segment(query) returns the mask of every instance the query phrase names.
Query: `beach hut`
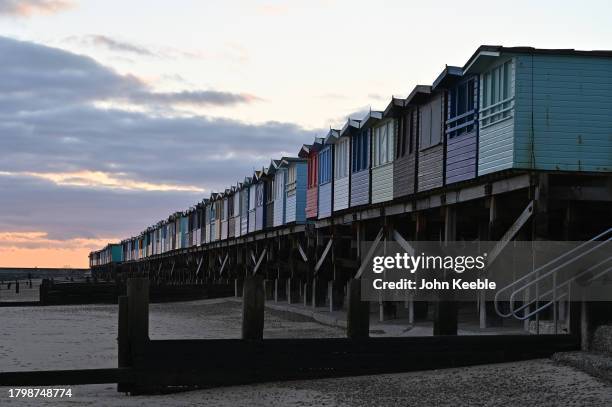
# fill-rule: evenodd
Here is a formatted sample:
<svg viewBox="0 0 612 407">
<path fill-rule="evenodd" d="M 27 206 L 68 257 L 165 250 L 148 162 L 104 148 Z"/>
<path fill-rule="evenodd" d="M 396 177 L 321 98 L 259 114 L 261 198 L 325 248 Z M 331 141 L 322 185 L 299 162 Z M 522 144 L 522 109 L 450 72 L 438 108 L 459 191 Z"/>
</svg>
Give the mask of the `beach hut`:
<svg viewBox="0 0 612 407">
<path fill-rule="evenodd" d="M 477 75 L 463 75 L 461 67 L 447 66 L 433 83 L 432 91 L 444 91 L 446 95 L 446 110 L 444 126 L 445 148 L 445 184 L 451 184 L 456 182 L 469 180 L 476 177 L 477 169 L 478 125 L 478 80 Z"/>
<path fill-rule="evenodd" d="M 333 160 L 334 156 L 333 143 L 327 143 L 325 140 L 333 138 L 333 139 L 337 139 L 339 134 L 338 130 L 330 129 L 323 141 L 320 149 L 318 153 L 318 218 L 321 219 L 331 216 L 333 204 Z"/>
<path fill-rule="evenodd" d="M 213 242 L 217 240 L 217 219 L 218 205 L 217 200 L 218 202 L 218 193 L 212 193 L 209 199 L 209 242 Z"/>
<path fill-rule="evenodd" d="M 129 240 L 127 239 L 123 239 L 120 243 L 122 247 L 122 258 L 125 260 L 123 261 L 128 261 L 130 260 L 129 247 Z M 91 252 L 94 253 L 96 252 Z"/>
<path fill-rule="evenodd" d="M 142 234 L 139 235 L 139 236 L 135 238 L 136 240 L 136 260 L 139 260 L 143 258 L 143 241 Z"/>
<path fill-rule="evenodd" d="M 415 95 L 409 103 L 417 105 L 418 109 L 418 134 L 419 138 L 418 143 L 417 170 L 417 192 L 427 191 L 435 188 L 442 187 L 444 183 L 444 139 L 443 134 L 444 112 L 444 91 L 432 91 L 430 86 L 423 86 L 422 91 Z"/>
<path fill-rule="evenodd" d="M 274 214 L 275 184 L 274 186 L 276 168 L 278 164 L 278 160 L 272 160 L 269 165 L 265 170 L 262 179 L 264 184 L 265 194 L 265 219 L 264 228 L 272 228 L 274 225 Z"/>
<path fill-rule="evenodd" d="M 166 224 L 165 220 L 163 220 L 159 222 L 159 249 L 158 253 L 162 255 L 165 251 L 166 235 Z"/>
<path fill-rule="evenodd" d="M 304 158 L 292 158 L 284 157 L 280 166 L 287 169 L 286 174 L 285 199 L 285 223 L 304 223 L 306 219 L 306 195 L 308 178 L 307 173 L 307 160 Z"/>
<path fill-rule="evenodd" d="M 298 155 L 301 158 L 307 159 L 307 175 L 308 177 L 306 201 L 306 217 L 309 219 L 317 218 L 318 214 L 318 191 L 319 181 L 318 172 L 319 168 L 318 161 L 318 153 L 322 146 L 324 141 L 322 138 L 315 138 L 313 144 L 307 145 L 303 145 Z"/>
<path fill-rule="evenodd" d="M 233 218 L 233 228 L 232 237 L 239 237 L 241 234 L 241 202 L 240 204 L 241 197 L 240 193 L 242 188 L 242 183 L 238 181 L 234 187 L 233 185 L 233 193 L 232 202 L 233 210 L 232 208 Z"/>
<path fill-rule="evenodd" d="M 349 208 L 351 164 L 351 137 L 355 135 L 359 130 L 360 121 L 349 118 L 342 128 L 338 133 L 337 137 L 330 137 L 326 138 L 326 143 L 334 143 L 334 153 L 333 212 Z"/>
<path fill-rule="evenodd" d="M 382 112 L 371 111 L 360 122 L 360 129 L 351 138 L 351 157 L 352 161 L 351 170 L 351 175 L 350 206 L 354 207 L 369 204 L 370 200 L 371 172 L 371 140 L 372 126 L 378 122 L 382 117 Z"/>
<path fill-rule="evenodd" d="M 266 200 L 266 186 L 264 180 L 264 176 L 266 169 L 264 168 L 256 172 L 254 176 L 255 196 L 255 219 L 254 223 L 255 225 L 254 230 L 257 231 L 263 230 L 266 224 L 266 218 L 265 220 L 266 212 L 265 208 Z"/>
<path fill-rule="evenodd" d="M 609 76 L 612 71 L 612 51 L 553 50 L 521 47 L 480 46 L 462 69 L 464 76 L 479 75 L 478 122 L 478 176 L 513 168 L 546 170 L 608 172 L 612 171 L 612 139 L 610 135 L 612 111 L 612 83 Z"/>
<path fill-rule="evenodd" d="M 246 235 L 249 231 L 249 213 L 250 197 L 249 193 L 251 184 L 251 177 L 245 177 L 240 189 L 240 219 L 241 217 L 240 226 L 240 235 Z"/>
<path fill-rule="evenodd" d="M 393 98 L 384 114 L 396 117 L 398 130 L 395 151 L 395 159 L 393 165 L 393 199 L 405 197 L 415 193 L 416 189 L 416 165 L 418 138 L 418 106 L 414 103 L 416 96 L 422 89 L 417 86 L 406 99 L 401 99 Z"/>
<path fill-rule="evenodd" d="M 197 216 L 196 221 L 197 222 L 196 229 L 196 234 L 195 243 L 198 247 L 204 243 L 203 235 L 204 237 L 204 220 L 205 200 L 201 200 L 196 206 L 196 212 Z"/>
<path fill-rule="evenodd" d="M 131 252 L 132 260 L 138 260 L 139 258 L 139 250 L 138 252 L 139 244 L 139 239 L 136 237 L 132 237 L 131 240 Z"/>
<path fill-rule="evenodd" d="M 372 126 L 371 180 L 371 203 L 378 203 L 388 201 L 393 199 L 393 165 L 395 154 L 395 145 L 397 130 L 397 120 L 393 114 L 393 109 L 389 109 L 387 116 L 382 112 L 371 112 L 369 116 L 370 118 L 374 116 L 375 122 Z M 364 121 L 365 126 L 368 121 Z M 391 105 L 394 105 L 392 100 Z"/>
<path fill-rule="evenodd" d="M 251 178 L 251 182 L 249 188 L 249 197 L 248 202 L 249 200 L 248 213 L 248 232 L 250 233 L 256 231 L 256 207 L 257 189 L 257 185 L 258 171 L 255 171 Z"/>
<path fill-rule="evenodd" d="M 206 244 L 210 243 L 210 225 L 211 205 L 210 198 L 206 198 L 203 202 L 204 202 L 204 208 L 203 231 L 203 243 Z"/>
<path fill-rule="evenodd" d="M 122 246 L 120 243 L 111 243 L 106 246 L 101 252 L 97 252 L 98 258 L 98 265 L 102 265 L 112 263 L 119 263 L 123 261 Z"/>
<path fill-rule="evenodd" d="M 224 214 L 224 193 L 217 193 L 215 201 L 215 233 L 214 240 L 216 241 L 221 240 L 222 232 L 222 218 Z"/>
<path fill-rule="evenodd" d="M 232 238 L 236 236 L 236 219 L 240 223 L 239 216 L 239 211 L 236 210 L 235 202 L 238 202 L 237 188 L 234 184 L 229 190 L 228 197 L 228 238 Z"/>
<path fill-rule="evenodd" d="M 283 164 L 283 159 L 279 160 L 273 160 L 270 164 L 268 171 L 268 176 L 272 178 L 272 186 L 273 190 L 270 192 L 272 196 L 273 205 L 271 227 L 277 227 L 283 225 L 285 222 L 285 189 L 287 168 Z"/>
<path fill-rule="evenodd" d="M 220 240 L 224 240 L 228 238 L 229 232 L 229 198 L 230 190 L 226 189 L 222 195 L 221 204 L 220 225 L 221 223 L 220 236 Z"/>
<path fill-rule="evenodd" d="M 189 247 L 189 241 L 188 243 L 189 233 L 189 221 L 188 217 L 186 213 L 182 213 L 180 217 L 180 240 L 181 244 L 180 248 L 185 248 Z"/>
</svg>

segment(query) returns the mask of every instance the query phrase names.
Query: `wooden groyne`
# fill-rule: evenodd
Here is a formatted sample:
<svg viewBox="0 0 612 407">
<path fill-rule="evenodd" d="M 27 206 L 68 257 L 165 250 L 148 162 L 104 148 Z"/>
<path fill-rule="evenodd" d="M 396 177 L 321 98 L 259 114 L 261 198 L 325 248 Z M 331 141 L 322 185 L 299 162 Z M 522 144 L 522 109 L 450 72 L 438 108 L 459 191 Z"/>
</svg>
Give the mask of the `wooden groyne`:
<svg viewBox="0 0 612 407">
<path fill-rule="evenodd" d="M 0 386 L 31 385 L 57 385 L 105 383 L 118 383 L 118 391 L 134 394 L 156 393 L 172 389 L 220 386 L 271 381 L 412 371 L 505 362 L 547 357 L 556 352 L 575 350 L 580 346 L 576 335 L 518 335 L 452 336 L 385 338 L 370 338 L 368 311 L 358 297 L 357 285 L 351 284 L 347 338 L 283 339 L 263 339 L 264 290 L 262 278 L 246 279 L 243 289 L 243 326 L 241 339 L 171 340 L 151 340 L 149 336 L 149 280 L 144 278 L 129 279 L 127 295 L 119 297 L 118 356 L 118 367 L 114 369 L 93 369 L 0 373 Z"/>
</svg>

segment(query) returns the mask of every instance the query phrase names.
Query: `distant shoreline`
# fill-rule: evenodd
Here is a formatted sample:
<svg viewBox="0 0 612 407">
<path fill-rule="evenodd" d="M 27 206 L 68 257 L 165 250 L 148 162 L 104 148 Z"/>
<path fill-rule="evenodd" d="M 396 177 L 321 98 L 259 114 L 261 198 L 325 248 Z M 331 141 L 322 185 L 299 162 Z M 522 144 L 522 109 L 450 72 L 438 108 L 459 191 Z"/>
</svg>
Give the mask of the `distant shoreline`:
<svg viewBox="0 0 612 407">
<path fill-rule="evenodd" d="M 38 279 L 43 278 L 81 277 L 89 275 L 91 269 L 87 268 L 44 268 L 6 267 L 0 267 L 0 281 L 7 280 L 30 278 Z"/>
</svg>

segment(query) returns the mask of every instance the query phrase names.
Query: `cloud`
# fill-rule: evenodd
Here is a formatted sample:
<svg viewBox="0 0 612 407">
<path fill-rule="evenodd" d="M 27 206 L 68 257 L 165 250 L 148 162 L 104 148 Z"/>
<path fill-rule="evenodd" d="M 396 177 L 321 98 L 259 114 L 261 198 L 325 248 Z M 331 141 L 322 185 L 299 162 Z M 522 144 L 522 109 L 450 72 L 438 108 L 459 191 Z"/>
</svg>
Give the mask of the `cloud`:
<svg viewBox="0 0 612 407">
<path fill-rule="evenodd" d="M 184 210 L 207 196 L 210 191 L 222 190 L 251 174 L 253 170 L 268 164 L 271 158 L 296 154 L 300 145 L 313 138 L 313 132 L 291 123 L 270 122 L 255 124 L 200 115 L 161 115 L 156 112 L 115 107 L 101 108 L 99 101 L 125 100 L 140 106 L 188 103 L 215 105 L 249 103 L 255 96 L 216 91 L 192 91 L 157 94 L 136 77 L 120 74 L 88 57 L 40 45 L 0 37 L 0 55 L 4 56 L 0 69 L 0 217 L 0 233 L 46 233 L 45 237 L 36 236 L 37 241 L 83 239 L 116 239 L 136 235 L 149 226 L 179 210 Z M 20 246 L 19 259 L 35 259 L 37 254 L 14 239 L 12 246 Z M 66 256 L 83 255 L 85 248 L 78 251 L 66 252 Z M 57 247 L 54 242 L 48 242 L 50 248 Z M 75 259 L 64 263 L 75 265 Z"/>
<path fill-rule="evenodd" d="M 170 92 L 161 93 L 151 92 L 138 92 L 127 95 L 127 99 L 133 102 L 141 104 L 146 104 L 157 103 L 175 105 L 173 104 L 184 105 L 200 106 L 213 105 L 219 106 L 228 105 L 233 105 L 241 103 L 251 103 L 263 100 L 256 96 L 244 93 L 239 94 L 227 92 L 208 90 L 210 91 L 192 91 Z"/>
<path fill-rule="evenodd" d="M 7 15 L 27 17 L 37 14 L 52 14 L 60 12 L 73 6 L 72 2 L 61 0 L 0 0 L 0 15 Z"/>
<path fill-rule="evenodd" d="M 160 55 L 152 50 L 143 46 L 102 35 L 97 34 L 97 35 L 74 36 L 67 38 L 67 41 L 72 42 L 77 42 L 81 44 L 98 46 L 103 47 L 109 50 L 124 53 L 133 54 L 141 56 L 157 57 Z"/>
<path fill-rule="evenodd" d="M 0 232 L 0 248 L 4 249 L 15 248 L 26 248 L 30 249 L 41 248 L 52 248 L 73 249 L 99 247 L 106 244 L 113 237 L 97 238 L 85 238 L 63 239 L 58 239 L 50 238 L 48 233 L 43 231 L 32 231 L 28 232 L 16 231 Z"/>
<path fill-rule="evenodd" d="M 283 16 L 288 14 L 291 8 L 287 5 L 279 4 L 264 4 L 257 7 L 257 12 L 262 15 L 269 16 Z"/>
<path fill-rule="evenodd" d="M 57 172 L 29 172 L 13 173 L 4 171 L 0 172 L 0 176 L 11 176 L 16 177 L 23 176 L 43 179 L 64 186 L 71 186 L 115 189 L 126 190 L 159 191 L 167 191 L 196 192 L 203 193 L 204 189 L 196 186 L 164 184 L 139 181 L 127 178 L 124 173 L 110 173 L 99 171 L 91 171 L 83 170 L 81 171 L 65 173 Z"/>
<path fill-rule="evenodd" d="M 87 35 L 73 35 L 65 38 L 61 41 L 66 44 L 75 44 L 79 46 L 103 48 L 117 54 L 125 55 L 122 57 L 115 57 L 130 62 L 134 62 L 126 56 L 126 54 L 131 56 L 164 59 L 170 60 L 183 59 L 210 60 L 226 60 L 235 63 L 245 64 L 248 60 L 248 50 L 242 45 L 229 42 L 215 44 L 213 48 L 209 47 L 204 50 L 200 49 L 194 50 L 182 49 L 174 47 L 136 44 L 137 43 L 100 34 L 91 34 Z"/>
<path fill-rule="evenodd" d="M 19 113 L 50 109 L 60 106 L 91 104 L 97 102 L 123 102 L 147 108 L 167 107 L 166 111 L 171 113 L 174 105 L 186 105 L 202 107 L 233 105 L 243 103 L 253 103 L 262 100 L 254 95 L 215 90 L 194 90 L 174 92 L 157 92 L 142 80 L 132 75 L 122 75 L 86 56 L 74 54 L 66 51 L 28 42 L 24 42 L 0 36 L 0 54 L 4 57 L 0 69 L 2 76 L 0 83 L 0 115 L 4 110 Z"/>
</svg>

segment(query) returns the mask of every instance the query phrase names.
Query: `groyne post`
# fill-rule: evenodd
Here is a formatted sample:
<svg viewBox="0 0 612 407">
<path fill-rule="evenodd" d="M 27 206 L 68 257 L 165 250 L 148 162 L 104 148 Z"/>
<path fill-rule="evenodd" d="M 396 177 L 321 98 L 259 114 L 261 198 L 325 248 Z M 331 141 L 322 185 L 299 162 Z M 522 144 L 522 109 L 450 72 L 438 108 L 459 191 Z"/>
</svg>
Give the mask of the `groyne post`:
<svg viewBox="0 0 612 407">
<path fill-rule="evenodd" d="M 251 340 L 263 340 L 264 318 L 264 306 L 265 302 L 264 281 L 262 277 L 257 275 L 245 278 L 243 286 L 243 304 L 242 327 L 242 339 Z"/>
<path fill-rule="evenodd" d="M 347 337 L 352 339 L 369 338 L 369 324 L 370 320 L 369 309 L 369 302 L 361 300 L 361 280 L 357 279 L 350 279 L 348 287 L 348 302 L 347 325 Z"/>
</svg>

